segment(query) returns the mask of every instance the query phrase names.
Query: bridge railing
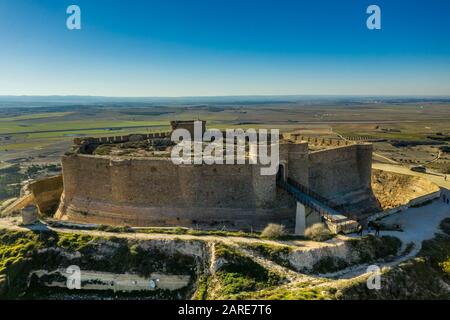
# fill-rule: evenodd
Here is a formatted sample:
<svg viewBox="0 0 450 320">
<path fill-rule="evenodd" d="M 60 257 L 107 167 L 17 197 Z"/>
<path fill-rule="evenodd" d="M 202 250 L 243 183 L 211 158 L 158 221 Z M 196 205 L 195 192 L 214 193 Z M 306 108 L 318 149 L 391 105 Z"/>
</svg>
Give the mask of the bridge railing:
<svg viewBox="0 0 450 320">
<path fill-rule="evenodd" d="M 288 177 L 286 182 L 300 190 L 302 192 L 308 195 L 322 203 L 329 207 L 333 208 L 338 207 L 338 205 L 317 193 L 312 190 L 309 188 L 301 184 L 297 181 L 293 179 Z"/>
<path fill-rule="evenodd" d="M 330 216 L 338 214 L 335 210 L 323 204 L 312 196 L 307 194 L 300 189 L 296 186 L 284 181 L 278 181 L 278 185 L 291 194 L 297 199 L 300 203 L 313 209 L 317 212 L 322 216 L 329 218 Z"/>
<path fill-rule="evenodd" d="M 292 179 L 287 179 L 287 181 L 277 181 L 277 184 L 295 197 L 297 201 L 317 212 L 320 216 L 324 217 L 329 228 L 336 233 L 351 233 L 356 231 L 358 219 L 354 216 L 346 213 L 341 213 L 331 206 L 332 202 L 324 198 Z"/>
</svg>

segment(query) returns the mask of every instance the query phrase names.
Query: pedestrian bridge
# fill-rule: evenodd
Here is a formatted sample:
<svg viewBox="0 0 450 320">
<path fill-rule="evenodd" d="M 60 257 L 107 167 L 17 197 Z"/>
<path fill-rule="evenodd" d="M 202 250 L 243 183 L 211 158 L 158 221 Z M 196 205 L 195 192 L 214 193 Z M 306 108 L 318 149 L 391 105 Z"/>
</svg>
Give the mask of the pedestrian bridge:
<svg viewBox="0 0 450 320">
<path fill-rule="evenodd" d="M 287 182 L 280 179 L 277 181 L 277 185 L 293 196 L 297 201 L 295 234 L 304 235 L 305 229 L 310 226 L 306 224 L 308 216 L 314 213 L 318 214 L 323 222 L 325 222 L 330 230 L 335 233 L 351 233 L 356 231 L 358 224 L 359 223 L 347 215 L 339 212 L 335 209 L 332 208 L 337 206 L 336 205 L 291 178 L 287 178 Z"/>
</svg>

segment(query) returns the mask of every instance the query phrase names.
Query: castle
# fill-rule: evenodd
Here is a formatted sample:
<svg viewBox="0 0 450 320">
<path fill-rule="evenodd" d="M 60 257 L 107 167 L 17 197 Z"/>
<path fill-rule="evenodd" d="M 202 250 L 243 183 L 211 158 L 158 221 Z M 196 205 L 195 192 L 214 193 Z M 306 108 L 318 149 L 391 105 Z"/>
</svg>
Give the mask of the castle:
<svg viewBox="0 0 450 320">
<path fill-rule="evenodd" d="M 279 145 L 279 162 L 278 173 L 271 175 L 260 175 L 260 164 L 202 164 L 176 165 L 170 160 L 169 151 L 172 145 L 170 138 L 171 132 L 98 138 L 76 138 L 73 149 L 62 157 L 62 164 L 64 189 L 55 218 L 79 222 L 137 226 L 181 226 L 209 228 L 225 228 L 251 230 L 260 230 L 270 223 L 284 224 L 288 229 L 302 234 L 305 227 L 331 214 L 350 219 L 371 211 L 376 205 L 371 186 L 372 145 L 367 143 L 331 143 L 318 146 L 317 141 L 305 141 L 294 135 L 281 137 Z M 182 128 L 193 131 L 192 121 L 172 121 L 172 129 Z"/>
</svg>

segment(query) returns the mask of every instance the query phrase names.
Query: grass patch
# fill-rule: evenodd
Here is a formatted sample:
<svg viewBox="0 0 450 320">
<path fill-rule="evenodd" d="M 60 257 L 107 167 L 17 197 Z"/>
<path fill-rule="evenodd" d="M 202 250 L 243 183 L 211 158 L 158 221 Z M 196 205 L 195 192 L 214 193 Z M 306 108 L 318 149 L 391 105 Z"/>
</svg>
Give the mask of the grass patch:
<svg viewBox="0 0 450 320">
<path fill-rule="evenodd" d="M 282 266 L 290 269 L 295 270 L 290 264 L 288 259 L 288 255 L 292 252 L 292 248 L 287 246 L 277 246 L 259 243 L 257 244 L 244 244 L 245 247 L 256 252 L 265 258 L 274 262 Z"/>
<path fill-rule="evenodd" d="M 331 299 L 332 297 L 329 292 L 325 290 L 321 290 L 313 288 L 307 288 L 305 285 L 301 284 L 294 287 L 280 287 L 265 289 L 255 292 L 246 292 L 239 295 L 238 294 L 238 298 L 244 300 L 320 300 Z"/>
<path fill-rule="evenodd" d="M 401 242 L 397 237 L 387 236 L 377 237 L 373 235 L 368 235 L 361 238 L 353 239 L 348 240 L 350 250 L 353 254 L 354 258 L 348 261 L 342 258 L 333 256 L 326 256 L 317 261 L 313 266 L 312 273 L 318 273 L 323 274 L 335 272 L 346 268 L 352 265 L 357 264 L 368 263 L 387 258 L 396 255 L 401 247 Z"/>
<path fill-rule="evenodd" d="M 210 279 L 208 276 L 204 275 L 200 276 L 197 282 L 197 289 L 195 293 L 194 292 L 193 300 L 207 300 L 208 298 L 208 289 L 210 281 Z"/>
<path fill-rule="evenodd" d="M 87 247 L 90 242 L 94 240 L 93 236 L 87 235 L 77 234 L 71 233 L 67 233 L 65 234 L 61 234 L 57 243 L 57 246 L 61 248 L 66 249 L 70 251 L 79 251 Z"/>
<path fill-rule="evenodd" d="M 450 280 L 450 217 L 441 222 L 440 226 L 444 233 L 445 234 L 437 234 L 434 239 L 424 241 L 422 244 L 422 248 L 419 254 L 427 258 L 433 267 L 441 272 Z"/>
<path fill-rule="evenodd" d="M 312 269 L 312 273 L 316 273 L 323 274 L 335 272 L 344 269 L 350 265 L 343 259 L 336 257 L 334 257 L 328 256 L 321 259 L 316 263 L 314 265 Z"/>
<path fill-rule="evenodd" d="M 15 231 L 13 232 L 7 232 L 3 230 L 0 230 L 0 275 L 8 273 L 8 270 L 12 271 L 18 267 L 26 256 L 35 249 L 41 247 L 42 243 L 38 239 L 38 237 L 34 234 Z"/>
<path fill-rule="evenodd" d="M 354 300 L 372 300 L 376 299 L 385 300 L 421 300 L 442 299 L 449 300 L 448 290 L 442 284 L 443 278 L 436 269 L 432 268 L 426 259 L 422 257 L 417 257 L 388 270 L 382 271 L 381 290 L 371 290 L 367 288 L 366 278 L 351 280 L 338 285 L 338 290 L 335 296 L 337 299 Z"/>
<path fill-rule="evenodd" d="M 386 258 L 392 255 L 396 255 L 401 247 L 401 242 L 397 237 L 387 236 L 377 237 L 373 235 L 367 235 L 363 237 L 358 239 L 350 239 L 349 242 L 351 249 L 357 252 L 359 256 L 359 263 L 366 263 L 374 261 L 379 259 Z"/>
<path fill-rule="evenodd" d="M 242 231 L 234 231 L 212 230 L 196 230 L 187 228 L 177 227 L 175 228 L 136 228 L 132 229 L 136 232 L 152 234 L 169 234 L 182 235 L 205 236 L 221 236 L 225 237 L 230 236 L 236 237 L 259 238 L 261 236 L 257 233 L 250 233 Z"/>
<path fill-rule="evenodd" d="M 5 297 L 14 299 L 27 294 L 31 294 L 27 285 L 29 273 L 35 269 L 54 270 L 72 265 L 77 265 L 83 270 L 101 271 L 117 273 L 134 273 L 146 277 L 155 272 L 161 272 L 166 274 L 187 275 L 191 276 L 191 284 L 187 287 L 170 293 L 172 298 L 189 298 L 192 294 L 192 287 L 196 278 L 196 271 L 200 262 L 192 256 L 176 252 L 167 252 L 155 246 L 142 245 L 150 241 L 140 241 L 110 237 L 110 238 L 71 233 L 59 233 L 51 231 L 39 232 L 16 232 L 0 230 L 0 275 L 6 275 L 10 284 Z M 166 291 L 164 297 L 169 298 Z M 76 252 L 80 253 L 76 255 L 70 254 Z"/>
<path fill-rule="evenodd" d="M 112 150 L 114 149 L 114 145 L 104 144 L 99 146 L 98 146 L 93 153 L 95 155 L 101 155 L 99 156 L 106 155 L 110 155 Z"/>
<path fill-rule="evenodd" d="M 218 299 L 237 299 L 244 292 L 252 292 L 261 290 L 265 288 L 276 286 L 282 281 L 282 277 L 268 270 L 259 264 L 228 246 L 221 244 L 216 244 L 216 259 L 222 259 L 225 261 L 215 273 L 215 277 L 218 282 Z"/>
</svg>

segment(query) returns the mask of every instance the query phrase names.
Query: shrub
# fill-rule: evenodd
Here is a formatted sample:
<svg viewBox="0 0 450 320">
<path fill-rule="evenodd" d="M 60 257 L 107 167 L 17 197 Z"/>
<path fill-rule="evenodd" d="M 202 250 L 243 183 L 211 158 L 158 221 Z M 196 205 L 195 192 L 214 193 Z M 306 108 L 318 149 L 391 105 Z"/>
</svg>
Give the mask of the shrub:
<svg viewBox="0 0 450 320">
<path fill-rule="evenodd" d="M 196 300 L 207 300 L 208 294 L 208 289 L 209 281 L 210 281 L 209 277 L 205 275 L 201 275 L 198 280 L 197 283 L 197 289 L 194 295 L 193 299 Z"/>
<path fill-rule="evenodd" d="M 262 231 L 261 236 L 265 238 L 275 239 L 280 238 L 286 235 L 287 233 L 284 226 L 283 225 L 275 224 L 268 224 L 264 230 Z"/>
<path fill-rule="evenodd" d="M 439 264 L 442 269 L 442 271 L 448 275 L 450 275 L 450 260 L 448 260 Z"/>
<path fill-rule="evenodd" d="M 66 249 L 72 251 L 78 251 L 86 247 L 88 243 L 94 239 L 92 236 L 72 233 L 68 233 L 66 234 L 60 234 L 59 237 L 57 244 L 58 247 Z"/>
<path fill-rule="evenodd" d="M 338 271 L 348 267 L 348 263 L 343 259 L 338 257 L 332 257 L 328 256 L 321 259 L 313 265 L 313 273 L 317 273 L 324 274 Z"/>
<path fill-rule="evenodd" d="M 305 235 L 308 239 L 316 241 L 323 241 L 327 240 L 331 238 L 331 232 L 321 223 L 316 223 L 311 226 L 305 230 Z"/>
<path fill-rule="evenodd" d="M 114 145 L 105 144 L 97 147 L 94 152 L 95 155 L 109 155 L 111 153 L 113 146 Z"/>
<path fill-rule="evenodd" d="M 427 240 L 422 243 L 422 247 L 420 253 L 420 255 L 427 257 L 432 266 L 436 269 L 446 274 L 446 276 L 450 276 L 450 218 L 446 218 L 441 222 L 440 226 L 442 230 L 446 234 L 437 234 L 434 239 Z"/>
</svg>

